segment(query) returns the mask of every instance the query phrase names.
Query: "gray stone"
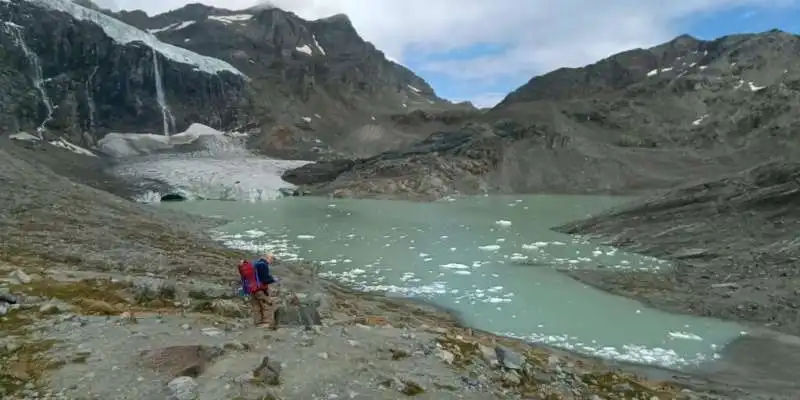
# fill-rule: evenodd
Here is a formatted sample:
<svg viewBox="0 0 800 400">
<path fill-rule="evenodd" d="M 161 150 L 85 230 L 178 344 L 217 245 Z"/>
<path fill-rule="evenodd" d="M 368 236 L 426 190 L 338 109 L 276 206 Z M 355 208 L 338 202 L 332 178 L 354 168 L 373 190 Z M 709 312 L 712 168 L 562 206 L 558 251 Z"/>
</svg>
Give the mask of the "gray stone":
<svg viewBox="0 0 800 400">
<path fill-rule="evenodd" d="M 32 282 L 32 278 L 26 273 L 20 269 L 16 269 L 9 274 L 9 278 L 13 283 L 18 284 L 27 284 Z"/>
<path fill-rule="evenodd" d="M 261 364 L 253 371 L 254 379 L 268 385 L 280 385 L 280 376 L 282 369 L 282 365 L 266 356 L 262 358 Z"/>
<path fill-rule="evenodd" d="M 183 376 L 174 379 L 168 383 L 169 396 L 167 400 L 196 400 L 198 396 L 198 384 L 192 377 Z"/>
<path fill-rule="evenodd" d="M 504 346 L 499 345 L 495 347 L 495 352 L 500 365 L 506 368 L 516 370 L 521 370 L 524 363 L 523 357 L 518 353 Z"/>
</svg>

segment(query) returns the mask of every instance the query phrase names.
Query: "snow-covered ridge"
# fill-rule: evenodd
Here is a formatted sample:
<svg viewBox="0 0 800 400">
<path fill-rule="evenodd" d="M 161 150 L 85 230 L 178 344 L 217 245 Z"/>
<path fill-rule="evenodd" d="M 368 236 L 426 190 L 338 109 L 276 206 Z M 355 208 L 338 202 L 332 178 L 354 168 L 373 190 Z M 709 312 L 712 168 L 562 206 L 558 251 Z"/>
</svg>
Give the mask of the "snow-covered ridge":
<svg viewBox="0 0 800 400">
<path fill-rule="evenodd" d="M 101 13 L 76 4 L 69 0 L 24 0 L 32 4 L 66 13 L 79 20 L 90 21 L 101 27 L 108 36 L 120 44 L 126 44 L 137 41 L 142 42 L 167 58 L 177 62 L 195 66 L 197 70 L 212 74 L 227 71 L 246 78 L 244 74 L 227 62 L 195 53 L 186 49 L 162 42 L 153 35 Z"/>
</svg>

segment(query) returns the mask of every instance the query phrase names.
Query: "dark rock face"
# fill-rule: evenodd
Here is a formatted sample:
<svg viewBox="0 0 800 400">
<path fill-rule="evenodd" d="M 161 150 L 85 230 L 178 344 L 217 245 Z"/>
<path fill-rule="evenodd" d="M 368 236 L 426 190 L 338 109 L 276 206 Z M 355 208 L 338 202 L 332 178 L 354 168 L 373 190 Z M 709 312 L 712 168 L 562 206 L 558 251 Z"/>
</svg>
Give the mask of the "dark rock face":
<svg viewBox="0 0 800 400">
<path fill-rule="evenodd" d="M 297 185 L 308 185 L 328 182 L 333 180 L 341 174 L 351 169 L 356 163 L 350 160 L 335 160 L 333 161 L 310 164 L 288 171 L 283 174 L 282 178 L 288 182 Z"/>
<path fill-rule="evenodd" d="M 622 274 L 601 270 L 575 273 L 579 279 L 616 293 L 641 299 L 646 302 L 673 311 L 762 323 L 796 335 L 800 330 L 796 316 L 800 293 L 794 284 L 800 277 L 797 261 L 800 257 L 797 235 L 800 230 L 800 163 L 788 161 L 767 163 L 741 173 L 698 184 L 685 186 L 588 219 L 556 228 L 565 233 L 586 235 L 625 249 L 675 261 L 676 268 L 659 273 L 637 272 Z"/>
<path fill-rule="evenodd" d="M 0 38 L 4 51 L 0 64 L 3 71 L 3 111 L 0 115 L 0 126 L 5 131 L 35 131 L 45 120 L 44 128 L 63 133 L 74 143 L 89 147 L 103 134 L 110 131 L 163 133 L 163 116 L 157 97 L 157 65 L 166 101 L 172 116 L 168 123 L 171 134 L 184 129 L 193 121 L 220 128 L 233 126 L 246 117 L 245 82 L 242 77 L 230 72 L 211 74 L 199 71 L 192 65 L 176 62 L 139 41 L 123 45 L 112 40 L 101 27 L 91 22 L 77 20 L 68 14 L 47 9 L 28 2 L 13 2 L 0 4 L 0 17 L 3 21 Z M 47 99 L 36 88 L 40 76 Z M 52 118 L 48 118 L 46 100 L 52 104 Z"/>
<path fill-rule="evenodd" d="M 389 60 L 371 44 L 361 38 L 345 15 L 309 22 L 279 9 L 256 9 L 233 12 L 195 3 L 151 18 L 141 11 L 113 13 L 84 0 L 78 3 L 11 0 L 0 4 L 0 45 L 1 112 L 0 128 L 7 132 L 46 130 L 49 136 L 59 135 L 78 145 L 90 147 L 107 132 L 165 132 L 179 132 L 196 122 L 222 130 L 238 129 L 254 131 L 250 145 L 271 155 L 318 158 L 338 152 L 343 142 L 345 152 L 353 153 L 353 141 L 363 136 L 349 134 L 379 117 L 420 109 L 474 109 L 469 105 L 453 104 L 438 98 L 428 84 L 409 70 Z M 377 152 L 419 139 L 418 129 L 397 129 L 386 132 L 372 146 Z M 272 132 L 288 133 L 290 137 L 275 147 Z M 222 63 L 230 67 L 209 71 L 202 62 Z M 162 83 L 164 107 L 160 103 L 158 82 Z M 207 57 L 198 64 L 196 57 Z"/>
<path fill-rule="evenodd" d="M 120 13 L 115 16 L 142 29 L 148 29 L 162 41 L 229 62 L 252 78 L 252 101 L 261 107 L 255 113 L 261 129 L 253 140 L 253 147 L 273 156 L 319 158 L 324 153 L 338 152 L 360 156 L 365 137 L 370 137 L 369 156 L 390 148 L 397 148 L 424 137 L 417 129 L 389 122 L 384 117 L 416 110 L 475 110 L 471 105 L 453 104 L 439 98 L 425 81 L 406 68 L 387 59 L 383 53 L 361 38 L 347 17 L 340 15 L 314 21 L 306 21 L 293 14 L 276 8 L 238 11 L 223 10 L 198 4 L 194 4 L 145 20 L 138 14 Z M 377 137 L 370 128 L 377 123 L 383 131 Z"/>
</svg>

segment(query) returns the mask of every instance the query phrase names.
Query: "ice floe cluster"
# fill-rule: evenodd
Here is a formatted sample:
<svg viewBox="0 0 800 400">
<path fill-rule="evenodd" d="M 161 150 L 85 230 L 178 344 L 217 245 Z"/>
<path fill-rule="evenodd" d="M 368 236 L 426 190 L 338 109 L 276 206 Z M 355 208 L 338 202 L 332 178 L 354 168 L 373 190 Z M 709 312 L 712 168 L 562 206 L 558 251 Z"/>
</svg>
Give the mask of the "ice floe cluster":
<svg viewBox="0 0 800 400">
<path fill-rule="evenodd" d="M 715 359 L 718 347 L 701 337 L 705 328 L 695 332 L 689 324 L 678 330 L 673 323 L 666 323 L 658 340 L 648 337 L 639 342 L 609 344 L 609 338 L 600 333 L 596 340 L 586 340 L 587 332 L 578 333 L 548 334 L 548 329 L 533 317 L 526 329 L 503 330 L 507 320 L 531 319 L 531 314 L 517 315 L 531 301 L 529 294 L 514 289 L 519 287 L 506 272 L 516 264 L 530 262 L 541 263 L 543 267 L 570 266 L 577 268 L 595 263 L 598 259 L 607 258 L 623 268 L 646 264 L 648 268 L 657 268 L 663 263 L 659 260 L 625 254 L 611 247 L 594 245 L 582 238 L 563 235 L 560 240 L 521 240 L 510 228 L 515 225 L 508 219 L 496 219 L 468 249 L 463 246 L 470 242 L 457 230 L 432 232 L 429 227 L 385 227 L 386 234 L 371 236 L 353 226 L 334 232 L 336 226 L 322 223 L 312 229 L 300 222 L 295 226 L 277 226 L 269 224 L 269 215 L 245 217 L 235 223 L 236 229 L 229 231 L 222 227 L 216 234 L 227 246 L 258 252 L 271 251 L 283 260 L 307 260 L 321 264 L 320 276 L 352 287 L 359 290 L 422 298 L 468 313 L 478 309 L 496 316 L 491 325 L 498 327 L 498 333 L 607 358 L 673 367 L 688 365 Z M 651 321 L 651 312 L 631 309 L 630 321 Z M 327 219 L 337 212 L 346 219 L 352 214 L 335 204 L 327 204 Z M 479 227 L 459 224 L 460 230 L 477 232 Z M 550 285 L 559 283 L 531 282 L 528 287 L 532 290 L 540 285 Z M 485 231 L 497 236 L 492 244 L 486 238 Z M 471 261 L 464 262 L 465 252 L 475 258 Z M 241 229 L 242 226 L 264 227 L 267 223 L 268 228 Z M 551 299 L 555 306 L 566 299 Z M 371 259 L 364 254 L 379 255 Z M 571 258 L 561 255 L 575 253 Z M 624 336 L 635 338 L 635 333 Z"/>
</svg>

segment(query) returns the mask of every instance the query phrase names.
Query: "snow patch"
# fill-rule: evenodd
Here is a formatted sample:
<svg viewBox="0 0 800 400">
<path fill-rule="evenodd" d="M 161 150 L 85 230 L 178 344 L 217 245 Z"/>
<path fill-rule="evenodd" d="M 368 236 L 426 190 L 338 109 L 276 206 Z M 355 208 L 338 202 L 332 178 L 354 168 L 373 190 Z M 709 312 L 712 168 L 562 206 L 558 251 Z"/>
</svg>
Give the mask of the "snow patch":
<svg viewBox="0 0 800 400">
<path fill-rule="evenodd" d="M 25 132 L 20 132 L 13 134 L 9 135 L 9 138 L 13 140 L 28 141 L 39 141 L 40 139 L 38 137 Z"/>
<path fill-rule="evenodd" d="M 416 93 L 421 93 L 421 90 L 409 84 L 407 85 L 409 89 L 410 89 Z"/>
<path fill-rule="evenodd" d="M 708 116 L 708 114 L 705 114 L 692 122 L 692 125 L 697 126 L 701 124 Z"/>
<path fill-rule="evenodd" d="M 184 21 L 180 23 L 175 27 L 174 26 L 173 30 L 180 30 L 192 25 L 196 23 L 196 21 Z"/>
<path fill-rule="evenodd" d="M 148 29 L 147 31 L 152 34 L 158 33 L 170 30 L 178 30 L 183 29 L 196 23 L 196 21 L 184 21 L 171 24 L 161 28 L 153 29 Z"/>
<path fill-rule="evenodd" d="M 64 139 L 56 139 L 58 140 L 53 140 L 49 142 L 51 145 L 65 149 L 73 152 L 77 154 L 94 157 L 98 157 L 94 153 L 82 147 L 73 144 Z"/>
<path fill-rule="evenodd" d="M 759 91 L 765 88 L 765 87 L 756 85 L 752 82 L 748 82 L 748 83 L 750 90 L 754 92 Z"/>
<path fill-rule="evenodd" d="M 79 5 L 67 0 L 26 0 L 30 3 L 55 10 L 64 12 L 79 20 L 89 21 L 101 27 L 111 39 L 123 45 L 138 41 L 143 43 L 162 54 L 167 58 L 177 62 L 192 65 L 198 70 L 211 74 L 227 71 L 240 76 L 245 77 L 243 73 L 228 63 L 218 59 L 201 55 L 179 47 L 162 42 L 152 34 L 141 30 L 104 14 Z"/>
<path fill-rule="evenodd" d="M 315 35 L 312 35 L 313 40 L 314 44 L 322 55 L 326 55 L 326 53 L 324 49 L 319 43 Z"/>
<path fill-rule="evenodd" d="M 254 16 L 251 14 L 237 14 L 239 15 L 216 16 L 208 16 L 208 19 L 212 20 L 226 24 L 229 24 L 237 22 L 242 22 L 250 20 Z"/>
<path fill-rule="evenodd" d="M 312 55 L 313 53 L 311 48 L 307 45 L 303 45 L 303 46 L 296 47 L 296 51 L 307 54 L 308 55 Z"/>
</svg>

